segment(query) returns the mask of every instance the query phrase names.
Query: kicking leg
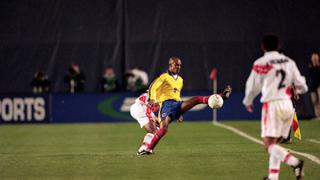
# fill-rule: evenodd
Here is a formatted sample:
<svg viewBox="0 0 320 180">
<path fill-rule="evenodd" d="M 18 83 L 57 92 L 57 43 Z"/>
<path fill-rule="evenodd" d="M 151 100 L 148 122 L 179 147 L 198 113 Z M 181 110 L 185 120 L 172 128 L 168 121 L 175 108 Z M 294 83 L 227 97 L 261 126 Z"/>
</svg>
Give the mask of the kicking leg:
<svg viewBox="0 0 320 180">
<path fill-rule="evenodd" d="M 207 104 L 208 102 L 209 96 L 196 96 L 194 97 L 193 97 L 185 101 L 184 100 L 182 104 L 181 105 L 181 110 L 182 114 L 187 111 L 194 107 L 195 106 L 199 104 Z"/>
<path fill-rule="evenodd" d="M 207 104 L 210 96 L 196 96 L 184 101 L 181 105 L 181 110 L 182 114 L 187 111 L 194 107 L 195 106 L 199 104 Z M 232 92 L 232 90 L 231 86 L 228 85 L 224 90 L 221 94 L 220 92 L 221 97 L 224 99 L 225 99 L 229 98 Z"/>
</svg>

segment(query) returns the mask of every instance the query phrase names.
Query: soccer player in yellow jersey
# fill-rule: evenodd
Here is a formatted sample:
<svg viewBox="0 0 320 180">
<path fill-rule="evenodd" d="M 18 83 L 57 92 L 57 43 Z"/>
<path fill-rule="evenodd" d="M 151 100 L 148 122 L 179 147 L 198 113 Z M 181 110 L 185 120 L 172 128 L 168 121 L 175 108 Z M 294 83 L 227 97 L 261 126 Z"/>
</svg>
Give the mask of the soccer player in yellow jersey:
<svg viewBox="0 0 320 180">
<path fill-rule="evenodd" d="M 149 92 L 150 93 L 149 98 L 150 98 L 149 103 L 150 106 L 160 104 L 159 116 L 158 121 L 160 122 L 160 126 L 149 143 L 146 144 L 146 149 L 137 152 L 138 155 L 143 155 L 150 154 L 158 142 L 166 133 L 168 129 L 168 125 L 173 121 L 181 118 L 182 114 L 189 110 L 193 107 L 198 104 L 207 104 L 208 102 L 209 96 L 196 96 L 189 99 L 185 101 L 181 101 L 180 95 L 183 85 L 183 80 L 179 73 L 181 68 L 182 62 L 178 57 L 171 57 L 169 60 L 169 68 L 167 72 L 162 74 L 150 85 Z M 231 92 L 231 87 L 227 86 L 224 91 L 220 95 L 225 99 L 229 97 Z"/>
</svg>

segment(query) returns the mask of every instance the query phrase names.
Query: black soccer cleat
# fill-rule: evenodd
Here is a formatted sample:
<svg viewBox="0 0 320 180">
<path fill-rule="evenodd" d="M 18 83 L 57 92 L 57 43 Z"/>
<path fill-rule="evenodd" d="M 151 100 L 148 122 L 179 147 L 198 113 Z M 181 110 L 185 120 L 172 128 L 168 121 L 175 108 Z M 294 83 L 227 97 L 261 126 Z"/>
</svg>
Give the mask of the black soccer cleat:
<svg viewBox="0 0 320 180">
<path fill-rule="evenodd" d="M 299 160 L 299 164 L 296 166 L 294 166 L 292 167 L 296 177 L 296 180 L 303 180 L 304 174 L 304 162 L 303 160 Z"/>
<path fill-rule="evenodd" d="M 263 180 L 270 180 L 268 177 L 268 176 L 264 177 L 263 176 Z"/>
<path fill-rule="evenodd" d="M 142 151 L 138 151 L 137 154 L 139 156 L 146 155 L 150 155 L 153 153 L 151 151 L 143 150 Z"/>
<path fill-rule="evenodd" d="M 228 84 L 221 94 L 221 96 L 224 100 L 229 98 L 232 92 L 232 87 L 229 85 Z"/>
</svg>

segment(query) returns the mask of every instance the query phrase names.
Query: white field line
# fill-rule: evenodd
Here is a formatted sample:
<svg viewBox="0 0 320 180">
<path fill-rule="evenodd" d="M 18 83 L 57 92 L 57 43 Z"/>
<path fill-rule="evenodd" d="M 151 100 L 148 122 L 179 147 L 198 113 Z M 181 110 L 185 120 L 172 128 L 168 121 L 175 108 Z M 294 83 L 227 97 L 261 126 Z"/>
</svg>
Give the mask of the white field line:
<svg viewBox="0 0 320 180">
<path fill-rule="evenodd" d="M 213 124 L 219 127 L 221 127 L 229 130 L 239 135 L 256 143 L 263 145 L 263 143 L 262 141 L 247 134 L 233 127 L 223 124 L 217 122 L 213 123 Z M 295 151 L 291 149 L 287 149 L 291 152 L 295 154 L 297 154 L 306 158 L 307 158 L 312 161 L 319 165 L 320 165 L 320 159 L 317 157 L 313 155 L 296 151 Z"/>
<path fill-rule="evenodd" d="M 320 144 L 320 141 L 319 140 L 311 139 L 307 139 L 307 141 Z"/>
</svg>

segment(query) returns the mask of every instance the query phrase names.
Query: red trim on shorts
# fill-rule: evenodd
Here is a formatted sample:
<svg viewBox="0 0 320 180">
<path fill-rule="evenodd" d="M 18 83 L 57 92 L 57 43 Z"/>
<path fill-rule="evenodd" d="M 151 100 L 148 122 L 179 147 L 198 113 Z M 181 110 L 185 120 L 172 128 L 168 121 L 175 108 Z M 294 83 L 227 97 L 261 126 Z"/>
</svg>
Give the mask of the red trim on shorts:
<svg viewBox="0 0 320 180">
<path fill-rule="evenodd" d="M 285 157 L 284 160 L 284 161 L 286 164 L 289 159 L 290 159 L 291 155 L 289 152 Z"/>
<path fill-rule="evenodd" d="M 269 169 L 269 173 L 273 173 L 276 174 L 280 172 L 280 169 Z"/>
<path fill-rule="evenodd" d="M 264 112 L 263 122 L 264 124 L 264 130 L 266 133 L 267 128 L 268 116 L 269 105 L 268 102 L 264 102 L 266 103 L 263 103 L 262 109 Z"/>
</svg>

